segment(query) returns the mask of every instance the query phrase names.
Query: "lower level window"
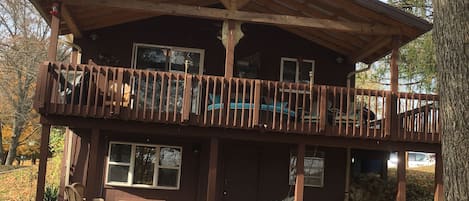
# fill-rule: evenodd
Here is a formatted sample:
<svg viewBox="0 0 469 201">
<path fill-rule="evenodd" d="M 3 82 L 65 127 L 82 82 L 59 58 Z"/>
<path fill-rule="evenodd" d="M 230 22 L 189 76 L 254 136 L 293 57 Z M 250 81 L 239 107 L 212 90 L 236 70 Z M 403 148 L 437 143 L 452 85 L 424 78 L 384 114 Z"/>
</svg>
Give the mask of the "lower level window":
<svg viewBox="0 0 469 201">
<path fill-rule="evenodd" d="M 304 186 L 317 187 L 324 187 L 324 153 L 322 152 L 317 153 L 313 154 L 306 152 L 304 159 Z M 296 154 L 292 154 L 290 158 L 289 185 L 295 185 L 296 179 L 296 170 L 297 158 Z"/>
<path fill-rule="evenodd" d="M 182 147 L 161 145 L 137 144 L 117 142 L 111 142 L 109 148 L 107 175 L 106 183 L 109 185 L 125 186 L 154 188 L 167 189 L 179 189 L 180 181 L 182 154 Z"/>
</svg>

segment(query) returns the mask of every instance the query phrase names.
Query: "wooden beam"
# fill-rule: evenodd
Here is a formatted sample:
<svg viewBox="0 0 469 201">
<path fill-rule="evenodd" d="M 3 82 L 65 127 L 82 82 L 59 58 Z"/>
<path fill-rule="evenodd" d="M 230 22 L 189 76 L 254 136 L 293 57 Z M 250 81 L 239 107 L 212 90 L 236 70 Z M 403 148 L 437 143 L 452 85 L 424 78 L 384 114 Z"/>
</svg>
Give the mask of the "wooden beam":
<svg viewBox="0 0 469 201">
<path fill-rule="evenodd" d="M 117 0 L 69 0 L 66 4 L 75 5 L 82 5 L 86 4 L 96 6 L 101 6 L 153 12 L 168 14 L 178 16 L 187 16 L 223 20 L 231 20 L 256 23 L 291 26 L 306 27 L 339 31 L 376 35 L 395 35 L 401 33 L 398 28 L 375 24 L 355 22 L 346 22 L 334 20 L 315 18 L 286 15 L 271 14 L 241 11 L 232 11 L 224 9 L 202 7 L 182 5 L 163 3 L 155 3 L 143 1 Z"/>
<path fill-rule="evenodd" d="M 303 197 L 304 191 L 304 166 L 305 148 L 305 144 L 303 143 L 299 143 L 301 144 L 298 144 L 297 152 L 296 171 L 296 179 L 295 188 L 294 201 L 303 201 L 304 195 Z"/>
<path fill-rule="evenodd" d="M 207 201 L 216 201 L 216 192 L 217 180 L 218 162 L 219 146 L 219 142 L 218 138 L 214 137 L 212 137 L 210 142 L 209 167 L 208 177 L 207 188 Z"/>
<path fill-rule="evenodd" d="M 393 49 L 392 50 L 390 65 L 391 71 L 391 90 L 393 93 L 397 93 L 398 91 L 398 81 L 399 77 L 398 72 L 399 74 L 398 67 L 399 53 L 400 41 L 399 37 L 395 36 L 394 36 L 392 40 Z"/>
<path fill-rule="evenodd" d="M 364 46 L 361 51 L 358 52 L 351 56 L 351 59 L 353 63 L 355 63 L 361 61 L 374 53 L 378 50 L 384 47 L 390 43 L 391 43 L 392 40 L 391 37 L 379 37 L 374 40 L 368 43 L 368 45 Z"/>
<path fill-rule="evenodd" d="M 404 150 L 400 150 L 399 152 L 398 150 L 398 158 L 397 177 L 397 192 L 396 201 L 406 201 L 406 163 L 407 163 L 405 155 L 406 155 L 406 152 Z"/>
<path fill-rule="evenodd" d="M 86 187 L 86 196 L 87 200 L 92 200 L 98 196 L 99 188 L 98 190 L 100 180 L 98 175 L 99 175 L 98 171 L 102 171 L 98 168 L 98 157 L 99 149 L 100 141 L 99 143 L 100 137 L 100 130 L 96 128 L 95 128 L 91 130 L 91 134 L 90 147 L 88 165 L 88 172 L 86 182 L 87 180 Z"/>
<path fill-rule="evenodd" d="M 225 78 L 229 78 L 233 77 L 234 54 L 236 44 L 235 40 L 236 36 L 235 22 L 231 20 L 228 20 L 224 22 L 224 26 L 227 26 L 227 30 L 226 33 L 222 33 L 225 35 L 226 41 L 224 42 L 225 46 L 225 53 L 226 51 L 225 58 Z"/>
<path fill-rule="evenodd" d="M 71 15 L 68 9 L 65 5 L 66 4 L 62 4 L 61 11 L 61 15 L 63 20 L 64 20 L 72 34 L 73 34 L 74 38 L 82 38 L 83 35 L 82 34 L 80 30 L 75 21 Z"/>
<path fill-rule="evenodd" d="M 444 201 L 443 181 L 443 164 L 442 155 L 439 151 L 435 156 L 435 186 L 434 197 L 434 201 Z"/>
<path fill-rule="evenodd" d="M 59 12 L 58 4 L 56 5 L 54 5 L 53 12 L 57 12 L 56 14 L 52 14 L 51 27 L 50 41 L 48 49 L 48 60 L 51 61 L 56 61 L 57 54 L 58 40 L 59 30 L 60 22 L 60 18 L 57 16 L 60 16 Z"/>
<path fill-rule="evenodd" d="M 42 124 L 41 134 L 40 155 L 37 184 L 36 191 L 36 201 L 43 201 L 44 197 L 45 184 L 45 180 L 47 167 L 47 160 L 49 151 L 48 148 L 50 133 L 51 125 L 49 124 Z"/>
<path fill-rule="evenodd" d="M 349 201 L 350 197 L 350 186 L 351 164 L 351 149 L 349 146 L 346 150 L 347 153 L 345 173 L 345 193 L 344 191 L 345 196 L 344 197 L 344 201 Z"/>
</svg>

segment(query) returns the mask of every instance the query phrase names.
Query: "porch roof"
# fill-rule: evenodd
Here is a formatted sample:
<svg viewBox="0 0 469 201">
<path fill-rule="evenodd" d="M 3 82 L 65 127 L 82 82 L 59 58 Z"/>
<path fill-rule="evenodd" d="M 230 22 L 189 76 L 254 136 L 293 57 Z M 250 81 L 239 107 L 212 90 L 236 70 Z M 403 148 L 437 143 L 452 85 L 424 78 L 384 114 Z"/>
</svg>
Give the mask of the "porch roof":
<svg viewBox="0 0 469 201">
<path fill-rule="evenodd" d="M 343 55 L 352 62 L 372 63 L 389 53 L 392 49 L 392 37 L 399 36 L 401 41 L 401 46 L 413 40 L 422 34 L 432 29 L 432 25 L 426 21 L 389 5 L 378 0 L 242 0 L 127 0 L 63 0 L 60 34 L 72 33 L 77 37 L 81 37 L 82 33 L 87 31 L 163 15 L 173 15 L 224 20 L 229 19 L 255 23 L 271 24 L 335 51 Z M 30 0 L 48 22 L 51 18 L 49 12 L 53 0 Z M 223 5 L 228 9 L 220 9 Z"/>
</svg>

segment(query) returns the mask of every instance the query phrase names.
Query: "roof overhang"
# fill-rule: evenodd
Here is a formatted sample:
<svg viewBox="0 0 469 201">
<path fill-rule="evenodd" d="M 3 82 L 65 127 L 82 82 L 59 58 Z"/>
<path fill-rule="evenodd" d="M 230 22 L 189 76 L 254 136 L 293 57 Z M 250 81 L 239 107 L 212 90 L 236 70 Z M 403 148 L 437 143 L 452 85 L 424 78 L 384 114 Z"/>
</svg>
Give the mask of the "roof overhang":
<svg viewBox="0 0 469 201">
<path fill-rule="evenodd" d="M 353 62 L 371 63 L 388 54 L 393 49 L 393 38 L 399 38 L 401 46 L 413 40 L 422 34 L 432 29 L 432 25 L 426 21 L 389 5 L 378 0 L 318 0 L 314 1 L 302 0 L 175 0 L 170 1 L 166 0 L 62 0 L 61 25 L 60 34 L 73 33 L 75 37 L 81 37 L 83 32 L 163 15 L 185 16 L 221 20 L 234 20 L 252 23 L 270 24 L 281 28 L 313 42 L 335 51 Z M 30 0 L 46 20 L 50 21 L 51 17 L 49 13 L 53 0 Z M 211 5 L 221 4 L 228 9 L 215 8 Z"/>
</svg>

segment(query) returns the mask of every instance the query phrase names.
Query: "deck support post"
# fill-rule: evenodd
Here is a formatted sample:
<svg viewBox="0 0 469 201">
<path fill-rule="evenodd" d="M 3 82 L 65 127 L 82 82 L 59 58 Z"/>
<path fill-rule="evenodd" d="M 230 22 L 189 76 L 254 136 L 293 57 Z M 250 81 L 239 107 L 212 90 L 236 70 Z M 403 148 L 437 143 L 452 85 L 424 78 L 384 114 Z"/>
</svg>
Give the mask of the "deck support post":
<svg viewBox="0 0 469 201">
<path fill-rule="evenodd" d="M 209 164 L 208 178 L 207 187 L 207 201 L 216 201 L 217 189 L 216 190 L 217 182 L 216 184 L 217 178 L 218 161 L 219 147 L 219 139 L 215 137 L 212 137 L 210 141 L 210 145 Z"/>
<path fill-rule="evenodd" d="M 241 29 L 241 23 L 233 20 L 227 20 L 223 23 L 222 36 L 222 42 L 225 47 L 226 52 L 225 59 L 225 78 L 229 78 L 233 77 L 233 76 L 234 54 L 236 45 L 243 36 Z"/>
<path fill-rule="evenodd" d="M 390 116 L 391 118 L 390 133 L 393 139 L 399 139 L 398 116 L 398 100 L 397 100 L 399 81 L 399 74 L 398 65 L 399 55 L 400 37 L 396 36 L 394 36 L 392 40 L 392 45 L 393 47 L 391 55 L 390 67 L 391 71 L 391 101 Z"/>
<path fill-rule="evenodd" d="M 406 158 L 406 154 L 405 150 L 400 150 L 399 152 L 398 150 L 398 155 L 397 174 L 397 192 L 396 201 L 406 201 L 406 162 L 407 164 Z"/>
<path fill-rule="evenodd" d="M 349 146 L 346 150 L 347 153 L 345 154 L 347 155 L 346 160 L 346 165 L 345 180 L 345 184 L 344 201 L 349 201 L 350 193 L 349 194 L 350 188 L 350 178 L 351 160 L 351 149 Z"/>
<path fill-rule="evenodd" d="M 101 187 L 97 184 L 100 182 L 98 171 L 100 171 L 98 164 L 98 157 L 99 149 L 100 141 L 99 143 L 100 137 L 100 130 L 94 127 L 91 131 L 91 136 L 89 153 L 88 168 L 86 183 L 86 188 L 85 193 L 87 200 L 91 200 L 94 198 L 98 197 L 98 188 Z"/>
<path fill-rule="evenodd" d="M 50 133 L 51 125 L 49 124 L 42 124 L 41 134 L 40 155 L 37 184 L 36 191 L 36 201 L 43 201 L 44 195 L 45 185 L 45 181 L 47 165 L 48 152 L 49 152 L 48 148 Z"/>
<path fill-rule="evenodd" d="M 435 158 L 435 184 L 434 201 L 444 201 L 443 180 L 443 163 L 441 151 L 440 153 L 436 153 Z"/>
<path fill-rule="evenodd" d="M 296 179 L 295 188 L 294 201 L 303 201 L 304 187 L 304 166 L 305 148 L 305 144 L 303 143 L 299 143 L 301 144 L 298 144 L 297 152 L 296 171 Z"/>
<path fill-rule="evenodd" d="M 59 3 L 55 2 L 52 6 L 52 12 L 51 10 L 52 17 L 51 22 L 51 26 L 50 43 L 48 49 L 48 60 L 51 61 L 56 61 L 57 53 L 58 40 L 60 21 L 60 17 L 59 19 L 60 13 L 60 7 Z"/>
</svg>

